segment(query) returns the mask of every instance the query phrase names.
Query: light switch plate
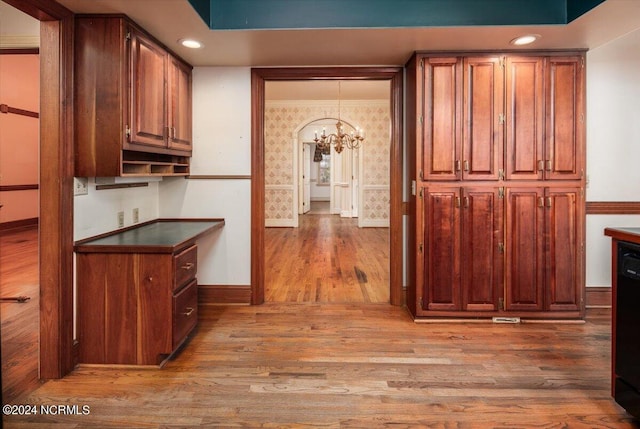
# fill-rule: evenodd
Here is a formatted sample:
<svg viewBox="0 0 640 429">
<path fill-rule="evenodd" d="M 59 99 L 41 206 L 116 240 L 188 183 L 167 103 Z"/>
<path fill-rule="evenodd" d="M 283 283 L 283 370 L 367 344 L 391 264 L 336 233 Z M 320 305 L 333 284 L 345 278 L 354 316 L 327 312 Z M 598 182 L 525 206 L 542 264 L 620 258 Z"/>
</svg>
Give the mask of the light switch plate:
<svg viewBox="0 0 640 429">
<path fill-rule="evenodd" d="M 87 195 L 88 193 L 88 178 L 76 177 L 74 177 L 74 196 L 83 195 Z"/>
</svg>

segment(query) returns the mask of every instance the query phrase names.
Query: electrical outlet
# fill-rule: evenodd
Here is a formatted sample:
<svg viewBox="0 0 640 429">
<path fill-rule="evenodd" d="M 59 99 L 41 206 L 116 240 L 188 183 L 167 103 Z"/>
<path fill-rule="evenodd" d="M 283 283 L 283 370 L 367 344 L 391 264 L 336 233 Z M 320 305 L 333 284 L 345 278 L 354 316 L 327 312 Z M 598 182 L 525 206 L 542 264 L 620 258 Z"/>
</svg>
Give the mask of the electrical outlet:
<svg viewBox="0 0 640 429">
<path fill-rule="evenodd" d="M 120 228 L 124 227 L 124 213 L 123 211 L 119 211 L 117 215 L 118 228 Z"/>
<path fill-rule="evenodd" d="M 88 178 L 82 178 L 74 177 L 74 196 L 83 195 L 87 195 L 88 193 Z"/>
<path fill-rule="evenodd" d="M 134 208 L 132 211 L 132 216 L 133 222 L 134 224 L 139 222 L 139 210 L 138 208 Z"/>
</svg>

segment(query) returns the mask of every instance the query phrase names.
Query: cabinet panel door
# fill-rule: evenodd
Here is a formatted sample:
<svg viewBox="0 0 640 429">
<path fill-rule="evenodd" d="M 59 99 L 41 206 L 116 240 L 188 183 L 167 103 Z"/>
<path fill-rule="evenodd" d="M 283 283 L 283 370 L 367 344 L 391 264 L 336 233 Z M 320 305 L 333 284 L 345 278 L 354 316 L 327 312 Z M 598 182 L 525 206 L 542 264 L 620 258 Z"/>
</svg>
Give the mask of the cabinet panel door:
<svg viewBox="0 0 640 429">
<path fill-rule="evenodd" d="M 499 293 L 502 289 L 503 268 L 501 246 L 503 236 L 502 201 L 499 188 L 468 187 L 463 189 L 462 218 L 462 249 L 461 272 L 463 299 L 463 309 L 471 311 L 494 311 L 498 309 Z"/>
<path fill-rule="evenodd" d="M 172 351 L 172 315 L 173 281 L 174 277 L 172 260 L 174 255 L 168 254 L 139 254 L 138 271 L 138 347 L 137 358 L 138 364 L 156 365 L 162 362 L 163 358 Z"/>
<path fill-rule="evenodd" d="M 457 58 L 424 58 L 424 113 L 422 159 L 422 175 L 424 180 L 456 180 L 460 178 L 461 164 L 461 83 L 461 60 Z"/>
<path fill-rule="evenodd" d="M 583 75 L 583 56 L 574 56 L 572 57 L 550 57 L 547 61 L 547 99 L 545 157 L 545 175 L 547 179 L 581 179 L 583 174 L 584 120 L 583 92 L 584 88 Z"/>
<path fill-rule="evenodd" d="M 425 208 L 423 221 L 425 234 L 424 241 L 425 266 L 424 271 L 423 310 L 461 310 L 460 287 L 460 207 L 461 203 L 460 190 L 456 188 L 425 188 Z"/>
<path fill-rule="evenodd" d="M 173 57 L 169 57 L 169 62 L 168 79 L 169 77 L 168 89 L 169 93 L 168 98 L 169 107 L 168 114 L 169 137 L 168 142 L 169 148 L 188 151 L 190 152 L 192 148 L 192 108 L 191 104 L 192 76 L 190 67 Z"/>
<path fill-rule="evenodd" d="M 543 178 L 544 161 L 543 155 L 544 98 L 543 91 L 543 69 L 544 59 L 540 57 L 507 57 L 506 62 L 506 111 L 506 178 L 516 180 L 539 180 Z"/>
<path fill-rule="evenodd" d="M 581 251 L 583 240 L 581 217 L 581 192 L 580 188 L 548 188 L 546 192 L 545 204 L 547 213 L 546 226 L 548 234 L 547 288 L 547 310 L 556 311 L 575 311 L 580 309 L 581 305 L 582 277 Z"/>
<path fill-rule="evenodd" d="M 506 234 L 506 267 L 505 306 L 506 310 L 538 311 L 543 309 L 544 275 L 544 238 L 543 234 L 544 218 L 544 188 L 508 188 L 507 193 Z"/>
<path fill-rule="evenodd" d="M 504 97 L 503 92 L 504 79 L 499 57 L 472 57 L 464 59 L 464 115 L 462 176 L 463 180 L 498 180 L 503 158 L 503 134 L 500 122 L 500 116 L 503 112 Z"/>
<path fill-rule="evenodd" d="M 166 61 L 166 52 L 159 46 L 142 34 L 131 30 L 131 129 L 130 144 L 166 147 L 165 133 L 166 129 L 166 85 L 165 81 Z"/>
</svg>

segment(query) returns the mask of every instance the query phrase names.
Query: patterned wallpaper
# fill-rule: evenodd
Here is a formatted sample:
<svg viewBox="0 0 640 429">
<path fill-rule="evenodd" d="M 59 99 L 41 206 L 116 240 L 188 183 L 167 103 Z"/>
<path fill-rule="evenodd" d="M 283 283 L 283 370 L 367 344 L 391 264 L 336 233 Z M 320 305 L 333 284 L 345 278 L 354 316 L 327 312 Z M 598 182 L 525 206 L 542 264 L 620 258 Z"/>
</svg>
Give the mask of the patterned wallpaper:
<svg viewBox="0 0 640 429">
<path fill-rule="evenodd" d="M 293 219 L 297 212 L 293 206 L 294 166 L 295 155 L 292 146 L 294 132 L 309 123 L 319 119 L 330 117 L 338 118 L 338 107 L 336 101 L 267 101 L 265 105 L 265 183 L 266 187 L 265 204 L 267 226 L 271 223 L 283 225 L 282 219 Z M 369 100 L 349 101 L 341 100 L 340 113 L 342 121 L 365 129 L 365 142 L 362 149 L 363 163 L 363 181 L 360 186 L 364 193 L 360 216 L 364 217 L 361 223 L 366 226 L 388 226 L 389 214 L 390 136 L 390 104 L 388 100 Z"/>
</svg>

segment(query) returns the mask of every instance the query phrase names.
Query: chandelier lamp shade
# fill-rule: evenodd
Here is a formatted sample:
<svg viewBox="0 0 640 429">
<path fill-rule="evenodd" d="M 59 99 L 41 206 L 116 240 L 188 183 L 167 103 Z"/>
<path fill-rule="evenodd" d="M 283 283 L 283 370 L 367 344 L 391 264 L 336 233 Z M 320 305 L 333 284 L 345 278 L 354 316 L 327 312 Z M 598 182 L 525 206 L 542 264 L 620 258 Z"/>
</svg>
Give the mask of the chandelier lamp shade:
<svg viewBox="0 0 640 429">
<path fill-rule="evenodd" d="M 316 130 L 314 141 L 320 150 L 324 150 L 329 149 L 333 144 L 336 153 L 341 153 L 345 147 L 349 149 L 358 149 L 364 140 L 364 130 L 357 127 L 350 134 L 344 130 L 344 125 L 340 119 L 340 81 L 338 81 L 338 119 L 336 125 L 336 132 L 334 133 L 326 134 L 326 130 L 323 126 L 322 133 L 319 137 Z"/>
</svg>

